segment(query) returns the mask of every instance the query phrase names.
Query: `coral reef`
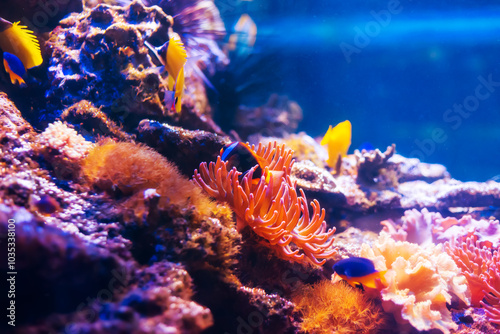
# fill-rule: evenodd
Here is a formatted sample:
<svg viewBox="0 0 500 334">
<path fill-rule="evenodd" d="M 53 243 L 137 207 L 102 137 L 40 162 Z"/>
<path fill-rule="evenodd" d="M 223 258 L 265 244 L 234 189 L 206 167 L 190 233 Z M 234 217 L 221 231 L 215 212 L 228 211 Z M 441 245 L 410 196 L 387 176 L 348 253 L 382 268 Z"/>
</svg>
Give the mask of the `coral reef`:
<svg viewBox="0 0 500 334">
<path fill-rule="evenodd" d="M 82 100 L 66 108 L 61 115 L 60 119 L 73 125 L 77 132 L 83 135 L 88 140 L 96 141 L 101 136 L 112 138 L 123 141 L 130 141 L 134 137 L 123 131 L 121 127 L 111 120 L 108 117 L 100 108 L 95 107 L 92 102 L 86 100 Z"/>
<path fill-rule="evenodd" d="M 402 223 L 398 224 L 391 219 L 380 222 L 384 226 L 383 230 L 389 234 L 394 240 L 407 241 L 423 245 L 434 243 L 443 243 L 461 238 L 462 239 L 473 236 L 480 246 L 486 246 L 490 248 L 498 248 L 500 241 L 500 226 L 498 220 L 489 220 L 482 218 L 478 220 L 473 219 L 471 215 L 465 215 L 458 219 L 451 217 L 443 218 L 441 214 L 437 212 L 430 212 L 425 208 L 420 211 L 415 209 L 407 210 L 402 218 Z"/>
<path fill-rule="evenodd" d="M 240 229 L 247 225 L 260 237 L 264 239 L 263 243 L 273 250 L 282 258 L 298 262 L 309 262 L 321 266 L 326 260 L 317 260 L 331 257 L 336 252 L 332 247 L 334 228 L 327 231 L 324 219 L 325 212 L 320 210 L 318 201 L 312 201 L 313 213 L 311 220 L 306 199 L 303 191 L 298 197 L 294 184 L 289 177 L 293 163 L 291 151 L 285 150 L 284 146 L 275 145 L 252 147 L 255 153 L 267 162 L 263 175 L 257 185 L 251 184 L 255 166 L 239 180 L 241 173 L 234 168 L 228 172 L 227 162 L 222 161 L 219 154 L 216 163 L 211 162 L 209 166 L 205 163 L 200 164 L 200 173 L 195 169 L 194 179 L 209 195 L 220 201 L 228 202 L 235 211 Z M 269 182 L 266 175 L 271 171 L 283 172 L 281 179 L 275 179 L 271 176 Z"/>
<path fill-rule="evenodd" d="M 214 0 L 90 0 L 80 1 L 22 1 L 2 6 L 0 17 L 25 23 L 39 36 L 44 62 L 25 76 L 26 88 L 0 82 L 0 126 L 0 243 L 5 244 L 15 220 L 16 272 L 16 328 L 0 323 L 0 333 L 297 333 L 393 333 L 425 331 L 467 333 L 497 333 L 500 325 L 500 183 L 462 182 L 452 179 L 445 167 L 397 155 L 393 144 L 385 150 L 360 150 L 342 158 L 333 171 L 326 167 L 327 150 L 305 133 L 294 134 L 304 114 L 297 102 L 275 94 L 253 79 L 273 72 L 277 57 L 250 57 L 220 49 L 226 32 Z M 168 77 L 154 51 L 172 37 L 181 40 L 188 52 L 181 113 L 173 113 L 164 106 Z M 385 271 L 386 286 L 364 291 L 330 281 L 336 260 L 354 256 L 372 258 L 378 270 Z M 260 163 L 248 170 L 237 170 L 230 158 L 223 162 L 220 155 L 229 143 L 248 138 Z M 269 97 L 268 102 L 258 108 L 237 105 Z M 4 273 L 9 269 L 5 260 L 0 266 Z M 242 96 L 251 89 L 254 96 Z M 0 255 L 7 259 L 5 246 Z M 211 117 L 216 110 L 217 124 Z"/>
<path fill-rule="evenodd" d="M 295 132 L 299 123 L 302 119 L 302 110 L 298 104 L 284 96 L 279 96 L 274 94 L 269 97 L 268 102 L 263 106 L 255 108 L 251 108 L 243 106 L 239 107 L 235 117 L 235 129 L 242 139 L 246 140 L 251 135 L 258 133 L 264 136 L 271 137 L 284 137 L 289 134 Z"/>
<path fill-rule="evenodd" d="M 82 164 L 82 174 L 86 181 L 92 186 L 116 196 L 133 196 L 142 192 L 141 197 L 158 196 L 160 208 L 168 205 L 185 206 L 193 205 L 201 212 L 206 212 L 213 208 L 206 209 L 211 205 L 209 201 L 194 184 L 182 177 L 175 166 L 154 150 L 145 146 L 133 143 L 117 142 L 106 140 L 91 151 Z M 148 189 L 152 195 L 147 195 Z"/>
<path fill-rule="evenodd" d="M 164 103 L 164 93 L 167 86 L 166 74 L 159 70 L 145 42 L 155 45 L 160 45 L 169 40 L 169 36 L 174 34 L 172 27 L 173 19 L 157 6 L 147 7 L 137 0 L 124 7 L 101 4 L 93 8 L 86 8 L 80 13 L 71 15 L 60 22 L 60 26 L 53 30 L 47 43 L 52 53 L 48 71 L 51 87 L 46 94 L 49 104 L 43 112 L 46 118 L 52 118 L 60 116 L 63 109 L 87 99 L 96 105 L 112 120 L 121 122 L 127 130 L 132 130 L 144 116 L 160 119 L 167 118 L 189 127 L 209 122 L 203 129 L 214 125 L 210 118 L 210 108 L 208 104 L 202 79 L 198 75 L 201 71 L 196 72 L 191 68 L 186 68 L 186 93 L 183 98 L 184 112 L 179 116 L 170 114 Z M 200 46 L 202 55 L 211 53 Z M 210 63 L 210 57 L 205 57 L 206 61 Z"/>
<path fill-rule="evenodd" d="M 45 130 L 37 139 L 37 150 L 52 166 L 56 175 L 61 179 L 74 178 L 79 174 L 81 162 L 94 146 L 92 142 L 86 141 L 84 137 L 78 134 L 75 130 L 64 123 L 57 121 L 50 124 Z"/>
<path fill-rule="evenodd" d="M 371 184 L 375 183 L 392 186 L 397 186 L 398 178 L 397 169 L 391 169 L 388 167 L 388 161 L 395 153 L 395 144 L 388 147 L 384 153 L 377 149 L 370 151 L 363 150 L 362 152 L 356 151 L 354 154 L 357 160 L 357 182 Z M 382 175 L 386 180 L 378 180 Z M 388 172 L 391 170 L 394 172 L 392 173 Z"/>
<path fill-rule="evenodd" d="M 481 247 L 477 237 L 473 235 L 469 237 L 451 241 L 446 243 L 446 251 L 454 260 L 466 278 L 471 291 L 471 300 L 472 306 L 478 307 L 483 306 L 486 310 L 486 314 L 489 321 L 500 325 L 500 292 L 498 291 L 500 286 L 500 253 L 485 246 Z"/>
<path fill-rule="evenodd" d="M 249 142 L 256 145 L 259 143 L 266 145 L 267 143 L 276 141 L 280 145 L 284 144 L 289 149 L 293 150 L 293 156 L 296 162 L 306 162 L 306 160 L 310 160 L 313 164 L 319 168 L 323 168 L 326 166 L 325 162 L 328 158 L 328 154 L 325 148 L 315 141 L 315 139 L 309 136 L 304 131 L 296 134 L 293 133 L 282 138 L 274 137 L 266 137 L 260 134 L 255 134 L 248 137 Z"/>
<path fill-rule="evenodd" d="M 137 128 L 138 134 L 138 140 L 153 148 L 168 159 L 178 165 L 181 172 L 185 175 L 190 177 L 194 169 L 198 168 L 199 164 L 204 161 L 210 161 L 215 160 L 219 151 L 232 141 L 228 137 L 219 135 L 209 132 L 199 130 L 193 131 L 163 123 L 147 120 L 142 120 Z"/>
<path fill-rule="evenodd" d="M 7 236 L 7 218 L 15 220 L 15 251 L 16 285 L 17 321 L 19 325 L 35 321 L 53 312 L 65 313 L 75 310 L 80 303 L 88 296 L 97 294 L 100 290 L 107 288 L 108 284 L 114 275 L 122 278 L 125 285 L 128 269 L 126 263 L 105 249 L 86 243 L 79 238 L 54 227 L 45 225 L 43 221 L 38 219 L 22 208 L 0 204 L 0 235 Z M 1 254 L 6 259 L 7 247 L 2 247 Z M 2 271 L 7 272 L 7 261 L 2 263 Z"/>
<path fill-rule="evenodd" d="M 326 279 L 311 286 L 305 286 L 298 290 L 293 297 L 293 301 L 296 305 L 297 310 L 302 314 L 303 319 L 301 324 L 301 328 L 304 332 L 318 334 L 339 333 L 375 333 L 380 331 L 386 321 L 385 317 L 381 308 L 368 299 L 360 290 L 355 289 L 344 283 L 338 283 L 334 284 Z"/>
<path fill-rule="evenodd" d="M 385 277 L 388 286 L 381 289 L 382 305 L 385 311 L 394 314 L 397 321 L 403 324 L 407 322 L 420 331 L 436 328 L 446 333 L 457 327 L 446 304 L 450 304 L 452 300 L 452 294 L 457 296 L 463 301 L 468 304 L 470 300 L 466 278 L 460 274 L 460 270 L 452 258 L 443 249 L 441 245 L 430 245 L 424 248 L 414 243 L 396 241 L 383 231 L 378 239 L 371 247 L 366 244 L 362 246 L 360 256 L 373 260 L 377 270 L 382 271 L 387 270 Z"/>
</svg>

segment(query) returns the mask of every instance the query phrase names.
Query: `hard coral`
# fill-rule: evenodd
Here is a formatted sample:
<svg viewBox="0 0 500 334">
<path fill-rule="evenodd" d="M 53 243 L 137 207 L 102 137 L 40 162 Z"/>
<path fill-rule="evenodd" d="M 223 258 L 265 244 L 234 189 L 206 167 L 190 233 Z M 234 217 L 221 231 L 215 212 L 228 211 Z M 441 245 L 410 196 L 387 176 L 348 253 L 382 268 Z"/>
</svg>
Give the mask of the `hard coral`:
<svg viewBox="0 0 500 334">
<path fill-rule="evenodd" d="M 301 329 L 305 332 L 314 334 L 347 333 L 376 333 L 384 323 L 383 311 L 366 297 L 360 290 L 353 288 L 346 284 L 342 283 L 333 284 L 329 281 L 324 280 L 312 286 L 306 286 L 297 292 L 292 300 L 296 305 L 297 310 L 302 313 L 303 319 L 301 325 Z"/>
<path fill-rule="evenodd" d="M 304 263 L 308 262 L 318 265 L 324 264 L 326 258 L 330 257 L 337 251 L 332 247 L 334 228 L 327 230 L 324 219 L 325 211 L 321 210 L 319 204 L 315 199 L 312 203 L 313 214 L 310 219 L 307 201 L 301 189 L 299 197 L 295 188 L 295 183 L 290 178 L 290 174 L 293 163 L 291 150 L 285 150 L 285 147 L 270 144 L 266 147 L 260 144 L 257 148 L 252 147 L 256 154 L 268 162 L 262 176 L 257 185 L 251 184 L 255 167 L 242 177 L 242 173 L 234 168 L 228 172 L 227 162 L 221 160 L 220 154 L 216 163 L 210 162 L 209 166 L 205 163 L 200 164 L 200 173 L 195 169 L 194 178 L 195 182 L 211 196 L 220 201 L 229 203 L 235 212 L 239 227 L 249 226 L 259 237 L 263 238 L 262 243 L 275 251 L 278 256 L 284 259 Z M 265 175 L 270 171 L 279 171 L 285 173 L 281 180 L 276 180 L 272 178 L 267 183 Z"/>
<path fill-rule="evenodd" d="M 472 297 L 472 306 L 480 307 L 481 306 L 485 308 L 489 321 L 500 325 L 500 254 L 497 250 L 493 251 L 485 246 L 481 247 L 477 237 L 472 236 L 465 239 L 453 241 L 445 244 L 446 250 L 455 261 L 466 278 L 470 288 Z"/>
<path fill-rule="evenodd" d="M 466 278 L 460 274 L 460 269 L 449 255 L 442 251 L 442 245 L 430 245 L 424 248 L 416 244 L 394 240 L 386 233 L 382 232 L 377 242 L 370 246 L 363 244 L 360 255 L 374 261 L 376 269 L 380 271 L 387 270 L 385 277 L 388 286 L 381 290 L 384 311 L 393 313 L 401 324 L 408 322 L 418 330 L 424 330 L 439 329 L 445 333 L 457 328 L 447 307 L 446 303 L 451 303 L 452 293 L 468 304 L 469 300 Z"/>
</svg>

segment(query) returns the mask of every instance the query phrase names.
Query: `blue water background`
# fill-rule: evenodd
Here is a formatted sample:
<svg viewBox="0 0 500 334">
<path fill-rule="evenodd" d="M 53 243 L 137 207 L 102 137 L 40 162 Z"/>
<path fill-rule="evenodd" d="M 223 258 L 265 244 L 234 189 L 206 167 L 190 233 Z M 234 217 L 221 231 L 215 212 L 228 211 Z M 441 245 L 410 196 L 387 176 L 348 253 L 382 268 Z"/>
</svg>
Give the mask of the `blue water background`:
<svg viewBox="0 0 500 334">
<path fill-rule="evenodd" d="M 322 136 L 329 125 L 348 119 L 354 124 L 351 151 L 366 141 L 382 149 L 395 142 L 399 153 L 406 156 L 419 157 L 424 161 L 444 164 L 456 179 L 484 181 L 500 174 L 500 86 L 479 89 L 481 99 L 474 98 L 477 86 L 481 84 L 480 77 L 500 83 L 500 1 L 401 1 L 397 4 L 391 1 L 281 0 L 242 1 L 236 0 L 216 0 L 229 33 L 242 12 L 249 13 L 258 26 L 257 41 L 253 52 L 265 62 L 273 62 L 273 71 L 255 71 L 261 79 L 263 89 L 248 93 L 244 102 L 256 105 L 265 103 L 269 93 L 276 92 L 287 95 L 304 109 L 304 119 L 299 129 L 313 136 Z M 386 10 L 392 5 L 393 11 L 387 24 L 376 23 L 374 14 Z M 370 29 L 369 43 L 355 43 L 356 31 Z M 470 110 L 461 115 L 446 111 L 466 100 Z M 340 47 L 348 44 L 360 50 L 347 57 Z"/>
</svg>

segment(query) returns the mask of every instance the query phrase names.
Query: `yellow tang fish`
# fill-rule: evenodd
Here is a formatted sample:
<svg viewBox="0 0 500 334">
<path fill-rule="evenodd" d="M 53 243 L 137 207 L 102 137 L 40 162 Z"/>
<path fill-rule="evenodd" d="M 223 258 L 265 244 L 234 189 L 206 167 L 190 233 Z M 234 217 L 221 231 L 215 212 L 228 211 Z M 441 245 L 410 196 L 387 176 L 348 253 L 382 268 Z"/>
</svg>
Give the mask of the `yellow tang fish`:
<svg viewBox="0 0 500 334">
<path fill-rule="evenodd" d="M 32 31 L 28 30 L 26 26 L 20 25 L 20 22 L 12 23 L 0 17 L 0 47 L 3 52 L 7 52 L 15 56 L 20 59 L 26 69 L 41 65 L 43 61 L 38 41 Z"/>
<path fill-rule="evenodd" d="M 332 168 L 336 167 L 338 162 L 341 157 L 345 157 L 349 148 L 351 144 L 352 128 L 350 121 L 346 120 L 346 121 L 340 123 L 334 127 L 330 126 L 328 130 L 322 140 L 320 145 L 327 145 L 329 157 L 327 161 L 328 166 Z"/>
</svg>

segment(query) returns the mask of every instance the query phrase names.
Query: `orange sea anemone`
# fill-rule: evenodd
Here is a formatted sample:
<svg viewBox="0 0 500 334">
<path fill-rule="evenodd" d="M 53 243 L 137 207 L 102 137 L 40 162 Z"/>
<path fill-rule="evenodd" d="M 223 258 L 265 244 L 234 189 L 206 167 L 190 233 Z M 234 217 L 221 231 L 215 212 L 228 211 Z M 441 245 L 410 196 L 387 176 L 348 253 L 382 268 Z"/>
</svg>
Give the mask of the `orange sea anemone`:
<svg viewBox="0 0 500 334">
<path fill-rule="evenodd" d="M 279 146 L 274 142 L 265 146 L 261 144 L 256 148 L 252 146 L 253 151 L 267 162 L 261 177 L 258 183 L 252 182 L 254 172 L 257 166 L 241 177 L 242 173 L 235 168 L 228 171 L 226 162 L 222 160 L 220 154 L 216 162 L 204 163 L 200 164 L 200 172 L 194 171 L 194 181 L 211 196 L 220 201 L 228 202 L 236 214 L 239 229 L 248 226 L 262 239 L 262 243 L 275 251 L 278 256 L 284 259 L 302 263 L 324 264 L 325 260 L 335 254 L 336 250 L 332 245 L 335 228 L 327 229 L 324 219 L 325 212 L 315 199 L 311 204 L 314 213 L 310 216 L 306 198 L 301 189 L 299 196 L 295 188 L 296 184 L 289 177 L 293 163 L 292 157 L 293 151 L 285 149 L 284 145 Z M 273 178 L 271 171 L 283 172 L 281 179 Z"/>
</svg>

